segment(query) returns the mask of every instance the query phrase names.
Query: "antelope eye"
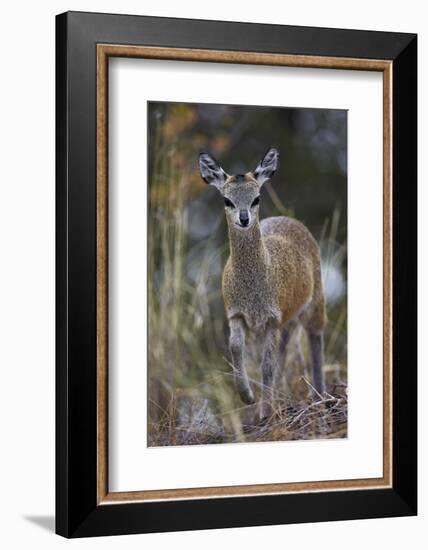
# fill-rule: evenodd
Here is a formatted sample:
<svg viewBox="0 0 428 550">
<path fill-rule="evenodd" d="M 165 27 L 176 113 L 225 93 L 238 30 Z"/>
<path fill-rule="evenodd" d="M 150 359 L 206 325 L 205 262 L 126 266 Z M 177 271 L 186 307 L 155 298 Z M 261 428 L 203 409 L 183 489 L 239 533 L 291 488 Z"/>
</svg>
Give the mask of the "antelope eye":
<svg viewBox="0 0 428 550">
<path fill-rule="evenodd" d="M 260 200 L 260 196 L 257 196 L 253 201 L 251 206 L 253 207 L 259 204 Z"/>
<path fill-rule="evenodd" d="M 225 197 L 224 199 L 224 203 L 226 207 L 234 208 L 235 207 L 233 203 L 227 198 Z"/>
</svg>

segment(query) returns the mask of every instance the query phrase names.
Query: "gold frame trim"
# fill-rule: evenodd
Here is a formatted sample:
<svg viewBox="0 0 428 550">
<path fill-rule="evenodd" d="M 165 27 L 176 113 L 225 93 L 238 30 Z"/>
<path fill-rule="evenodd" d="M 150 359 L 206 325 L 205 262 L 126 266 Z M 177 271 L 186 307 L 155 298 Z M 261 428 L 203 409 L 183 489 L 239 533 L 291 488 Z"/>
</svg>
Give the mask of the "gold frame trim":
<svg viewBox="0 0 428 550">
<path fill-rule="evenodd" d="M 98 44 L 97 49 L 97 357 L 97 505 L 106 505 L 112 503 L 230 497 L 287 493 L 385 488 L 392 487 L 392 260 L 392 61 L 346 58 L 195 49 Z M 383 474 L 383 478 L 287 483 L 263 484 L 236 486 L 118 492 L 109 492 L 108 487 L 108 61 L 109 57 L 120 57 L 267 65 L 373 71 L 383 72 L 383 297 Z"/>
</svg>

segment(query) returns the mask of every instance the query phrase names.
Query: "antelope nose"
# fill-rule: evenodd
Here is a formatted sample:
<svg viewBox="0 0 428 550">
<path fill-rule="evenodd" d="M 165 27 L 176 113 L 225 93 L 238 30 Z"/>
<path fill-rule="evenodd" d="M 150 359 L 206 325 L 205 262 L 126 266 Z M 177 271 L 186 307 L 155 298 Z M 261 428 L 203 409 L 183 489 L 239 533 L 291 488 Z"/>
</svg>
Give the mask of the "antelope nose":
<svg viewBox="0 0 428 550">
<path fill-rule="evenodd" d="M 240 222 L 242 226 L 248 226 L 249 222 L 248 210 L 240 210 L 239 216 Z"/>
</svg>

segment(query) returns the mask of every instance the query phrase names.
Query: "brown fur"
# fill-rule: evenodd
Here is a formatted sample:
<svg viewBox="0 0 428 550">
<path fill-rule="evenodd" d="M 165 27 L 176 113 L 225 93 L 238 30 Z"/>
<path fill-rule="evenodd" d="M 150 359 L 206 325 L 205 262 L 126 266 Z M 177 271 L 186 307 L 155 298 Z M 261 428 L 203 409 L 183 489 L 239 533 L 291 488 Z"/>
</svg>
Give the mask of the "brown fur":
<svg viewBox="0 0 428 550">
<path fill-rule="evenodd" d="M 326 317 L 324 295 L 322 290 L 319 247 L 312 235 L 302 223 L 294 219 L 286 217 L 271 217 L 258 222 L 244 234 L 229 224 L 230 256 L 223 271 L 223 295 L 228 319 L 237 316 L 242 317 L 249 329 L 259 331 L 265 329 L 268 323 L 280 327 L 298 318 L 306 328 L 319 332 L 325 327 Z"/>
<path fill-rule="evenodd" d="M 236 385 L 242 400 L 246 403 L 254 403 L 254 397 L 245 368 L 245 338 L 248 331 L 262 336 L 262 375 L 261 418 L 271 414 L 272 393 L 275 373 L 280 365 L 280 354 L 284 353 L 290 329 L 299 321 L 308 332 L 312 360 L 314 388 L 319 392 L 324 392 L 323 359 L 323 330 L 326 323 L 326 312 L 324 295 L 322 287 L 319 246 L 309 231 L 300 221 L 287 217 L 270 217 L 259 222 L 259 204 L 260 190 L 264 182 L 272 177 L 278 165 L 279 152 L 274 148 L 270 148 L 255 170 L 242 175 L 229 176 L 211 155 L 204 153 L 200 154 L 200 168 L 202 177 L 206 183 L 216 186 L 224 198 L 229 235 L 230 255 L 223 271 L 222 288 L 226 312 L 230 329 L 230 347 L 233 363 Z"/>
</svg>

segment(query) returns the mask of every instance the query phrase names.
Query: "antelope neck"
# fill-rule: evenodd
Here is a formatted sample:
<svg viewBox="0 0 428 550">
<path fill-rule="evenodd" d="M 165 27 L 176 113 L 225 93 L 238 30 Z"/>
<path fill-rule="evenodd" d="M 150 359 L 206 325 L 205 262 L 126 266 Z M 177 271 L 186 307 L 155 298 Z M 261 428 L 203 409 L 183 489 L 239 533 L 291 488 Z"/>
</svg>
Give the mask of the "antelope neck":
<svg viewBox="0 0 428 550">
<path fill-rule="evenodd" d="M 246 230 L 242 230 L 229 224 L 229 232 L 230 252 L 232 264 L 239 272 L 243 273 L 266 268 L 268 257 L 268 253 L 264 244 L 258 220 L 253 226 Z"/>
</svg>

